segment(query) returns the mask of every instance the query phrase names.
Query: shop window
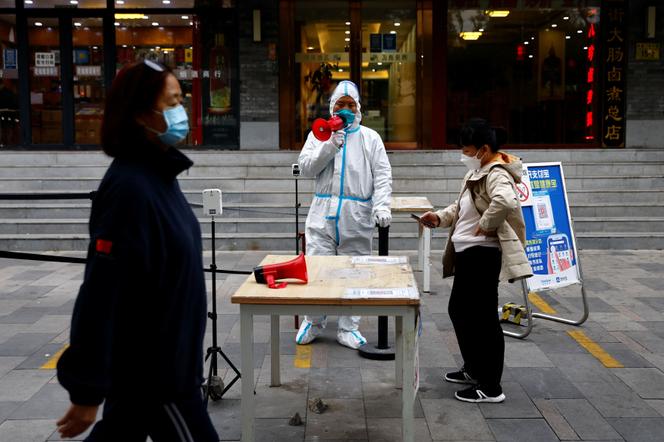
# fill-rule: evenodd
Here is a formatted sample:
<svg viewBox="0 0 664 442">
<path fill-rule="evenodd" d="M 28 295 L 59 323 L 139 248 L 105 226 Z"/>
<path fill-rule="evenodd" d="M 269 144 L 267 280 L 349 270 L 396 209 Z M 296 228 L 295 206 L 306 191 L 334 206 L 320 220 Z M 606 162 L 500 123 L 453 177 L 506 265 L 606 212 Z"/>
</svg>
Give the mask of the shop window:
<svg viewBox="0 0 664 442">
<path fill-rule="evenodd" d="M 507 129 L 509 143 L 524 144 L 571 144 L 596 143 L 596 124 L 594 119 L 588 120 L 587 115 L 596 115 L 596 76 L 592 74 L 600 68 L 593 53 L 599 33 L 599 0 L 589 0 L 586 7 L 541 9 L 528 3 L 514 2 L 518 7 L 501 10 L 489 10 L 488 1 L 450 0 L 447 19 L 448 53 L 446 74 L 448 86 L 447 109 L 447 140 L 449 144 L 456 144 L 459 127 L 468 119 L 474 117 L 487 117 L 493 124 Z"/>
<path fill-rule="evenodd" d="M 18 0 L 23 1 L 25 8 L 81 8 L 79 9 L 96 8 L 101 9 L 106 8 L 106 0 Z"/>
<path fill-rule="evenodd" d="M 325 118 L 329 117 L 329 99 L 338 82 L 350 79 L 350 70 L 349 55 L 351 26 L 348 1 L 319 2 L 314 9 L 309 1 L 301 0 L 296 2 L 295 15 L 296 28 L 295 39 L 295 64 L 294 88 L 295 96 L 295 142 L 299 144 L 304 142 L 314 120 L 320 117 Z"/>
<path fill-rule="evenodd" d="M 103 75 L 104 71 L 103 58 L 104 51 L 102 25 L 102 18 L 74 18 L 73 25 L 73 91 L 75 111 L 75 144 L 100 144 L 101 138 L 101 123 L 103 115 L 104 98 L 105 92 Z"/>
<path fill-rule="evenodd" d="M 385 8 L 384 2 L 379 0 L 362 1 L 362 124 L 375 130 L 380 134 L 384 142 L 416 142 L 416 88 L 417 84 L 416 65 L 416 4 L 415 0 L 390 2 L 390 8 Z"/>
<path fill-rule="evenodd" d="M 129 19 L 126 15 L 116 14 L 115 22 L 117 63 L 116 67 L 118 71 L 126 64 L 146 59 L 152 60 L 160 63 L 171 69 L 178 79 L 183 91 L 184 100 L 183 105 L 187 111 L 191 122 L 196 122 L 192 115 L 192 81 L 194 77 L 198 77 L 198 73 L 193 71 L 193 23 L 194 17 L 190 15 L 155 15 L 139 14 Z M 193 142 L 192 135 L 196 130 L 192 130 L 185 141 L 187 145 L 198 144 Z"/>
<path fill-rule="evenodd" d="M 63 112 L 62 105 L 60 44 L 58 22 L 57 18 L 29 18 L 28 23 L 28 33 L 30 57 L 30 95 L 32 140 L 33 144 L 61 144 L 63 140 L 63 129 L 62 120 Z"/>
<path fill-rule="evenodd" d="M 194 8 L 194 0 L 115 0 L 115 7 L 118 8 Z"/>
<path fill-rule="evenodd" d="M 16 145 L 20 143 L 20 121 L 18 108 L 19 104 L 18 83 L 18 53 L 16 39 L 15 15 L 0 15 L 0 44 L 2 48 L 2 69 L 0 72 L 0 147 Z"/>
</svg>

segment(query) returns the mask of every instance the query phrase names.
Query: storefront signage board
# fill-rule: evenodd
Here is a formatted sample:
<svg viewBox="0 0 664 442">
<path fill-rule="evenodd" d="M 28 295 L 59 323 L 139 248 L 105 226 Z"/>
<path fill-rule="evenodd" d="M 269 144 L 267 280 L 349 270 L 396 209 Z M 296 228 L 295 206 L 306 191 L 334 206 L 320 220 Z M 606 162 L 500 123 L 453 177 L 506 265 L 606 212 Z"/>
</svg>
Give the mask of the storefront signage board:
<svg viewBox="0 0 664 442">
<path fill-rule="evenodd" d="M 17 50 L 13 48 L 3 49 L 3 55 L 4 69 L 17 69 Z"/>
<path fill-rule="evenodd" d="M 55 52 L 35 52 L 35 67 L 52 67 L 56 65 L 56 56 Z"/>
</svg>

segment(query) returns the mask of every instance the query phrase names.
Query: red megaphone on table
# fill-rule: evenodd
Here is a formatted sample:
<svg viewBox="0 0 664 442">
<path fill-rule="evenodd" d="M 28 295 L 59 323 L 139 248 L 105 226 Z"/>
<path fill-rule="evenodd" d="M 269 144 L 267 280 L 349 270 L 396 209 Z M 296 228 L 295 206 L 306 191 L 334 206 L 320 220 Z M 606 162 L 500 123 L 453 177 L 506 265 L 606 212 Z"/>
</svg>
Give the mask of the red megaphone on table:
<svg viewBox="0 0 664 442">
<path fill-rule="evenodd" d="M 254 270 L 254 275 L 257 283 L 263 284 L 267 284 L 269 288 L 276 289 L 280 289 L 287 286 L 286 282 L 277 283 L 274 281 L 281 279 L 296 279 L 308 283 L 308 278 L 307 269 L 304 254 L 300 254 L 299 256 L 292 260 L 286 262 L 255 267 Z"/>
</svg>

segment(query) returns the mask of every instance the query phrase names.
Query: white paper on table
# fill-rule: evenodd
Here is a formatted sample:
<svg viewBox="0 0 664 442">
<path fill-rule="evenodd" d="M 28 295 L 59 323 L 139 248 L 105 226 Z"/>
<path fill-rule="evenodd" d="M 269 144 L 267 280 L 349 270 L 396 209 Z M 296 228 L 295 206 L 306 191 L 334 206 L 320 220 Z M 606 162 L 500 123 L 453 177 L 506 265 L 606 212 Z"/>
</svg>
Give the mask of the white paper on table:
<svg viewBox="0 0 664 442">
<path fill-rule="evenodd" d="M 379 264 L 387 265 L 408 264 L 408 257 L 404 256 L 355 256 L 351 258 L 351 263 L 357 265 L 362 265 Z"/>
<path fill-rule="evenodd" d="M 416 299 L 420 296 L 416 287 L 409 287 L 407 288 L 347 288 L 343 296 L 344 299 Z"/>
</svg>

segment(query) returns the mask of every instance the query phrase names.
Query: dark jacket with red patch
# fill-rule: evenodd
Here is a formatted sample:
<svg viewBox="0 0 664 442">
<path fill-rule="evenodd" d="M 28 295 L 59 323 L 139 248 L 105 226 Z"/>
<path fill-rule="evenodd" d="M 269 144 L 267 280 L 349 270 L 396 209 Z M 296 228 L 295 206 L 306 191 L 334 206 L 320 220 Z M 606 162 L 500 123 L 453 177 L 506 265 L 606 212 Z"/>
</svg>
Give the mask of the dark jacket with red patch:
<svg viewBox="0 0 664 442">
<path fill-rule="evenodd" d="M 115 159 L 106 173 L 93 200 L 89 227 L 91 240 L 88 252 L 84 280 L 75 303 L 72 319 L 70 345 L 59 360 L 57 368 L 59 381 L 69 392 L 72 403 L 82 405 L 97 405 L 107 397 L 145 396 L 170 399 L 189 393 L 200 387 L 203 379 L 203 341 L 207 311 L 200 225 L 180 189 L 176 176 L 193 164 L 185 155 L 173 148 L 165 152 L 149 146 L 140 154 Z"/>
</svg>

